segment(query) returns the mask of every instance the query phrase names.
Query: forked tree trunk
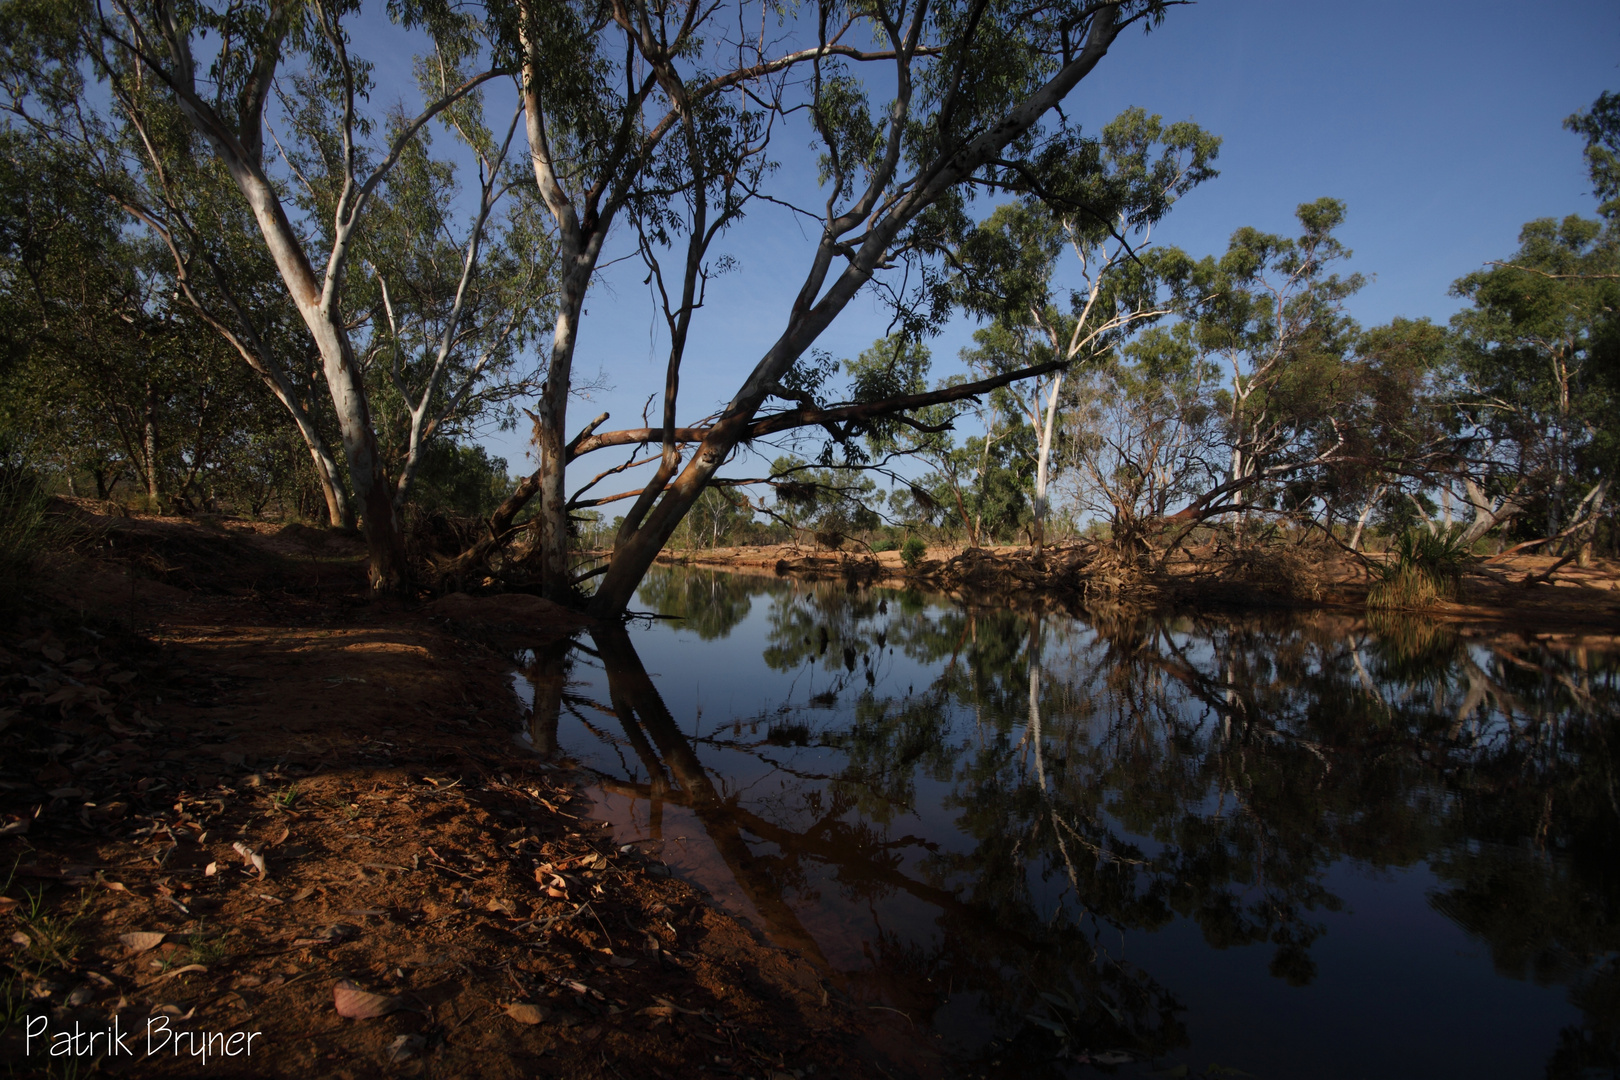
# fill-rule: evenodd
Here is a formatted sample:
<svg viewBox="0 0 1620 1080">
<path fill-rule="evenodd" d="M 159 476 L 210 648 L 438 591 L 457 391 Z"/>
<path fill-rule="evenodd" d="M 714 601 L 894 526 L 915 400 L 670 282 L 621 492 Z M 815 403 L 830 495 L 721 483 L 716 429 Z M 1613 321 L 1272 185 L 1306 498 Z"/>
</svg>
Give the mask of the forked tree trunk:
<svg viewBox="0 0 1620 1080">
<path fill-rule="evenodd" d="M 404 587 L 408 574 L 403 538 L 395 512 L 390 484 L 377 444 L 361 372 L 338 307 L 335 290 L 323 288 L 271 186 L 261 172 L 235 155 L 227 145 L 216 141 L 216 147 L 252 210 L 277 268 L 317 348 L 333 406 L 368 549 L 370 586 L 373 592 L 395 592 Z"/>
</svg>

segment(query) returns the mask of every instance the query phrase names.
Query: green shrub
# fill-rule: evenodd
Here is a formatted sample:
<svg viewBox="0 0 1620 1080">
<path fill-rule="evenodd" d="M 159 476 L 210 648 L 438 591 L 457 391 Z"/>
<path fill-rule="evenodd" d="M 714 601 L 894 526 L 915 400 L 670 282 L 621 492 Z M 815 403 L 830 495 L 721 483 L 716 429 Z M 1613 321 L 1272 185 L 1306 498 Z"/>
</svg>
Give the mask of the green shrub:
<svg viewBox="0 0 1620 1080">
<path fill-rule="evenodd" d="M 909 537 L 900 548 L 902 562 L 907 569 L 915 569 L 921 562 L 927 550 L 926 544 L 919 537 Z"/>
<path fill-rule="evenodd" d="M 1368 607 L 1388 609 L 1416 609 L 1431 606 L 1440 601 L 1457 599 L 1461 592 L 1462 576 L 1474 560 L 1470 545 L 1464 542 L 1462 527 L 1435 531 L 1420 527 L 1397 534 L 1389 549 L 1390 560 L 1372 569 L 1375 581 L 1368 595 Z"/>
<path fill-rule="evenodd" d="M 899 546 L 894 540 L 885 538 L 886 539 L 880 539 L 871 544 L 870 548 L 871 552 L 875 554 L 894 550 Z"/>
</svg>

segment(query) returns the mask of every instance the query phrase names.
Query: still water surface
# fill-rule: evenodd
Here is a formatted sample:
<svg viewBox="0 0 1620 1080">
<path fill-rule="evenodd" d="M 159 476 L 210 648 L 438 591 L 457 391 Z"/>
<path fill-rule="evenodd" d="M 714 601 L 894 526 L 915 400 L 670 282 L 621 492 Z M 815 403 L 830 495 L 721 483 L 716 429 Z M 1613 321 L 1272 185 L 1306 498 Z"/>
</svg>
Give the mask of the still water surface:
<svg viewBox="0 0 1620 1080">
<path fill-rule="evenodd" d="M 1374 624 L 1342 616 L 1220 615 L 1092 618 L 971 609 L 926 594 L 660 569 L 641 588 L 641 607 L 677 617 L 521 656 L 520 689 L 534 704 L 531 736 L 597 771 L 599 803 L 623 842 L 648 840 L 670 866 L 785 945 L 820 963 L 849 998 L 903 1012 L 954 1060 L 991 1075 L 1240 1075 L 1264 1077 L 1620 1077 L 1620 656 L 1470 635 L 1406 619 Z"/>
</svg>

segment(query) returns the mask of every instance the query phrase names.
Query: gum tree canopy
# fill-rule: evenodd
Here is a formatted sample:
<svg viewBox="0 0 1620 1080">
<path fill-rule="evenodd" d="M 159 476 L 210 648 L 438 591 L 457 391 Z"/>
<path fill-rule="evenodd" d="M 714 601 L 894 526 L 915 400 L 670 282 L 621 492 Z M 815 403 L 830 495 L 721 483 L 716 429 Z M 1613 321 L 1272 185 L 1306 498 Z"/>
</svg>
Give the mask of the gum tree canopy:
<svg viewBox="0 0 1620 1080">
<path fill-rule="evenodd" d="M 7 45 L 14 68 L 102 79 L 112 99 L 184 130 L 224 174 L 305 330 L 334 409 L 350 483 L 369 543 L 374 589 L 399 589 L 408 579 L 400 528 L 400 470 L 379 453 L 372 400 L 390 387 L 369 343 L 400 337 L 385 289 L 403 277 L 413 256 L 373 237 L 397 214 L 395 178 L 421 160 L 432 125 L 458 126 L 480 162 L 486 209 L 496 172 L 507 182 L 500 128 L 483 131 L 484 95 L 512 86 L 531 165 L 519 176 L 526 195 L 549 222 L 549 273 L 531 289 L 491 293 L 477 324 L 486 335 L 508 325 L 487 304 L 548 313 L 552 333 L 534 421 L 538 467 L 488 521 L 487 536 L 458 559 L 454 570 L 484 565 L 521 535 L 523 570 L 553 597 L 571 599 L 586 576 L 603 575 L 589 604 L 598 615 L 621 613 L 654 558 L 726 462 L 750 439 L 813 424 L 847 444 L 877 418 L 914 423 L 911 412 L 1054 370 L 1046 363 L 925 393 L 858 401 L 821 401 L 800 369 L 816 340 L 864 288 L 891 306 L 900 332 L 919 337 L 943 321 L 950 307 L 946 260 L 972 225 L 968 205 L 976 193 L 1039 197 L 1060 174 L 1072 185 L 1075 162 L 1097 161 L 1096 145 L 1059 108 L 1125 31 L 1152 29 L 1178 1 L 831 0 L 795 6 L 640 0 L 487 0 L 482 4 L 395 0 L 372 12 L 359 0 L 106 0 L 65 19 L 16 0 L 13 27 L 57 21 L 60 37 L 15 35 Z M 680 379 L 709 276 L 727 257 L 714 244 L 760 198 L 787 207 L 815 238 L 777 337 L 719 411 L 697 423 L 678 417 Z M 669 349 L 658 425 L 603 432 L 604 416 L 569 433 L 568 409 L 588 287 L 614 230 L 641 253 L 665 318 Z M 567 491 L 567 465 L 594 450 L 656 444 L 656 469 L 632 498 L 606 565 L 579 576 L 568 562 L 569 510 L 609 500 Z M 419 111 L 382 112 L 369 103 L 386 53 L 362 56 L 385 15 L 424 44 L 415 71 L 425 99 Z M 818 149 L 822 203 L 811 208 L 788 206 L 787 188 L 772 189 L 771 139 L 804 124 Z M 476 260 L 487 208 L 465 236 L 460 291 L 475 289 L 489 274 Z M 463 346 L 455 305 L 434 331 L 443 355 Z M 281 145 L 300 118 L 315 118 L 299 149 Z M 47 104 L 60 85 L 45 81 L 18 98 Z M 412 437 L 433 410 L 412 394 Z M 538 498 L 532 519 L 516 527 L 518 513 Z M 430 382 L 420 399 L 449 393 Z"/>
<path fill-rule="evenodd" d="M 532 557 L 549 593 L 562 596 L 576 583 L 567 561 L 567 462 L 602 447 L 659 443 L 657 467 L 625 514 L 590 607 L 601 616 L 622 611 L 659 550 L 738 446 L 761 436 L 815 423 L 846 441 L 870 421 L 979 393 L 1049 369 L 1042 365 L 934 392 L 848 402 L 817 401 L 799 367 L 818 338 L 863 288 L 870 287 L 893 306 L 898 326 L 919 335 L 944 317 L 949 302 L 940 260 L 971 224 L 965 209 L 973 190 L 1027 193 L 1092 146 L 1057 109 L 1129 27 L 1153 27 L 1170 4 L 1157 0 L 1105 3 L 899 2 L 805 6 L 791 24 L 743 5 L 732 28 L 718 7 L 626 3 L 518 6 L 528 127 L 538 183 L 559 228 L 564 272 L 549 380 L 535 424 L 541 466 L 491 520 L 489 539 L 466 558 L 485 557 L 529 497 L 541 498 Z M 778 336 L 717 415 L 697 425 L 680 426 L 677 409 L 683 364 L 709 272 L 711 245 L 764 191 L 771 134 L 800 115 L 807 117 L 819 151 L 823 206 L 794 210 L 820 232 Z M 619 216 L 631 223 L 662 304 L 670 344 L 659 426 L 598 433 L 594 422 L 570 440 L 565 426 L 570 370 L 585 288 L 607 230 Z M 759 27 L 780 27 L 779 49 Z"/>
</svg>

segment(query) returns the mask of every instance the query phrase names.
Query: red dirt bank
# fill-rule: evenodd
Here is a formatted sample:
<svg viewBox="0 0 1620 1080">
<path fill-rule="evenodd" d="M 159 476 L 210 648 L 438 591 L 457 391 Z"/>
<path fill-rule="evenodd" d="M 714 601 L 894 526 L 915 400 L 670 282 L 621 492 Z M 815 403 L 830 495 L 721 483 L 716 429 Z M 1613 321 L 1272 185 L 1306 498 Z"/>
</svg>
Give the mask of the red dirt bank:
<svg viewBox="0 0 1620 1080">
<path fill-rule="evenodd" d="M 505 658 L 474 639 L 517 618 L 532 627 L 531 598 L 447 599 L 426 610 L 365 602 L 357 542 L 296 528 L 86 518 L 112 556 L 63 559 L 32 609 L 0 631 L 0 981 L 11 1022 L 0 1036 L 0 1060 L 16 1074 L 85 1075 L 94 1056 L 49 1058 L 39 1037 L 28 1051 L 26 1015 L 49 1017 L 48 1031 L 138 1029 L 263 1033 L 248 1054 L 199 1056 L 125 1037 L 134 1053 L 99 1056 L 111 1075 L 718 1077 L 874 1076 L 936 1071 L 937 1062 L 887 1015 L 855 1009 L 807 961 L 773 947 L 638 851 L 613 846 L 568 772 L 520 750 L 512 738 L 523 721 Z M 344 1019 L 334 1007 L 334 987 L 344 979 L 370 993 L 375 1019 Z"/>
</svg>

